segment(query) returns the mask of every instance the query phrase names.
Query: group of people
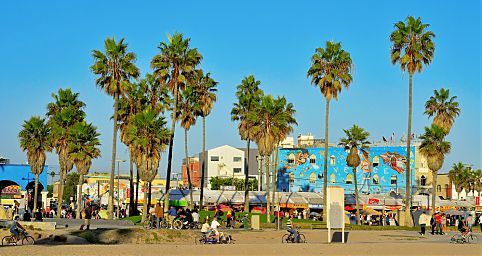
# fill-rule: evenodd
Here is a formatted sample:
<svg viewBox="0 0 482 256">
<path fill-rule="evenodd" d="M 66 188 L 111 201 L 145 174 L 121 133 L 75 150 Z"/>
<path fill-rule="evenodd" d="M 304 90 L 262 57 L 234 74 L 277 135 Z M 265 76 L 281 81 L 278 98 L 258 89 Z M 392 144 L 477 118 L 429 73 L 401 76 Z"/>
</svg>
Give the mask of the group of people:
<svg viewBox="0 0 482 256">
<path fill-rule="evenodd" d="M 193 223 L 199 223 L 199 216 L 197 208 L 193 210 L 180 208 L 176 210 L 175 206 L 171 206 L 169 210 L 165 213 L 160 201 L 154 207 L 149 208 L 149 214 L 151 221 L 152 227 L 160 228 L 160 223 L 166 216 L 170 229 L 174 228 L 173 227 L 173 223 L 177 218 L 181 219 L 183 225 L 187 226 Z"/>
<path fill-rule="evenodd" d="M 465 236 L 468 232 L 472 232 L 472 228 L 476 221 L 472 215 L 473 214 L 468 214 L 466 218 L 461 217 L 457 218 L 452 217 L 452 218 L 449 217 L 444 213 L 437 212 L 431 216 L 424 211 L 420 216 L 418 221 L 421 229 L 420 235 L 424 236 L 426 232 L 426 229 L 429 225 L 431 228 L 431 235 L 442 235 L 446 234 L 447 227 L 447 223 L 452 219 L 454 219 L 454 223 L 459 231 Z M 477 219 L 477 223 L 482 227 L 482 214 Z"/>
</svg>

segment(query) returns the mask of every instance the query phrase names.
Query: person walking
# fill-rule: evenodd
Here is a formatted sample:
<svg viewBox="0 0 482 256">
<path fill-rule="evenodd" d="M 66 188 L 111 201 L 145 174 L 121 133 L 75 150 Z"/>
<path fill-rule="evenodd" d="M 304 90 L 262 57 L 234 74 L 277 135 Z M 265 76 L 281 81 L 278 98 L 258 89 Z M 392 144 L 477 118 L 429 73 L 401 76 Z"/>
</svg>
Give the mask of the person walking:
<svg viewBox="0 0 482 256">
<path fill-rule="evenodd" d="M 444 236 L 446 233 L 447 219 L 445 213 L 442 213 L 441 219 L 441 223 L 442 233 Z"/>
<path fill-rule="evenodd" d="M 419 218 L 419 222 L 421 229 L 420 235 L 425 236 L 426 228 L 427 223 L 430 224 L 430 220 L 428 215 L 424 212 L 423 211 Z"/>
<path fill-rule="evenodd" d="M 474 223 L 474 221 L 472 215 L 473 214 L 469 214 L 467 218 L 466 219 L 466 224 L 468 228 L 469 232 L 472 232 L 472 227 Z"/>
<path fill-rule="evenodd" d="M 84 226 L 86 226 L 86 230 L 89 230 L 90 228 L 90 221 L 92 217 L 92 211 L 90 205 L 91 204 L 86 204 L 85 208 L 83 209 L 84 219 L 84 224 L 81 225 L 80 230 L 83 230 L 84 228 Z"/>
<path fill-rule="evenodd" d="M 435 233 L 436 222 L 435 218 L 435 214 L 434 213 L 431 217 L 430 221 L 431 229 L 431 234 L 434 235 Z"/>
<path fill-rule="evenodd" d="M 436 232 L 438 235 L 442 235 L 441 224 L 442 220 L 441 220 L 442 218 L 440 213 L 438 211 L 435 217 L 436 225 Z"/>
<path fill-rule="evenodd" d="M 156 205 L 155 210 L 156 226 L 157 229 L 160 229 L 160 223 L 161 219 L 163 219 L 164 212 L 163 207 L 162 207 L 160 202 L 159 201 Z"/>
</svg>

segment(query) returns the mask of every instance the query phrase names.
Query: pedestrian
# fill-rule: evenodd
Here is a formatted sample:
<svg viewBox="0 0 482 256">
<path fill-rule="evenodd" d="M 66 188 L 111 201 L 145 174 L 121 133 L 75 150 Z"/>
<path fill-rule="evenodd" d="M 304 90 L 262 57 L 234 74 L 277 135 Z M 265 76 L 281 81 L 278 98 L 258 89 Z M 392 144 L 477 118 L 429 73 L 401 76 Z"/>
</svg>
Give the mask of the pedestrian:
<svg viewBox="0 0 482 256">
<path fill-rule="evenodd" d="M 436 232 L 438 235 L 442 235 L 441 224 L 442 220 L 441 220 L 442 218 L 440 213 L 438 211 L 435 218 L 436 224 Z"/>
<path fill-rule="evenodd" d="M 472 232 L 472 227 L 474 223 L 474 221 L 472 215 L 473 214 L 469 214 L 467 218 L 466 219 L 466 224 L 468 228 L 469 232 Z"/>
<path fill-rule="evenodd" d="M 445 236 L 446 232 L 447 220 L 445 213 L 442 213 L 441 220 L 442 234 L 444 234 Z"/>
<path fill-rule="evenodd" d="M 232 213 L 230 208 L 227 212 L 226 217 L 227 225 L 226 223 L 226 228 L 230 228 L 231 226 L 231 217 Z"/>
<path fill-rule="evenodd" d="M 431 230 L 431 234 L 434 235 L 435 233 L 436 222 L 435 218 L 435 214 L 433 214 L 430 220 Z"/>
<path fill-rule="evenodd" d="M 171 207 L 167 213 L 169 218 L 170 229 L 173 229 L 173 223 L 177 215 L 176 210 L 174 206 L 171 206 Z"/>
<path fill-rule="evenodd" d="M 163 217 L 164 213 L 164 211 L 162 207 L 160 202 L 159 201 L 156 205 L 155 210 L 156 226 L 157 229 L 161 228 L 160 227 L 160 222 Z"/>
<path fill-rule="evenodd" d="M 480 214 L 478 220 L 480 227 L 481 233 L 482 231 L 482 214 Z"/>
<path fill-rule="evenodd" d="M 198 213 L 198 211 L 196 208 L 192 213 L 193 222 L 195 223 L 199 223 L 200 219 L 200 217 Z"/>
<path fill-rule="evenodd" d="M 242 221 L 243 225 L 243 229 L 246 231 L 248 230 L 249 226 L 248 227 L 249 221 L 248 214 L 245 214 L 241 221 Z"/>
<path fill-rule="evenodd" d="M 421 229 L 420 235 L 424 236 L 426 231 L 426 226 L 428 222 L 430 224 L 429 216 L 424 212 L 423 211 L 419 218 L 419 222 Z"/>
<path fill-rule="evenodd" d="M 84 228 L 84 226 L 86 226 L 86 230 L 89 230 L 90 228 L 90 221 L 92 217 L 92 210 L 90 206 L 90 204 L 86 204 L 86 205 L 83 211 L 84 217 L 84 224 L 81 225 L 80 230 L 83 230 Z"/>
</svg>

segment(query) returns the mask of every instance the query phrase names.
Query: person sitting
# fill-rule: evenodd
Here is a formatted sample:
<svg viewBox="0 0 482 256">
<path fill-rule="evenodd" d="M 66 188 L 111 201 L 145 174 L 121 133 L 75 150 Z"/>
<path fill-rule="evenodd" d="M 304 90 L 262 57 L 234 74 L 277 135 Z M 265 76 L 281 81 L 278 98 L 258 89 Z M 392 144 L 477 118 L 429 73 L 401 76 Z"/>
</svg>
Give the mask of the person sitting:
<svg viewBox="0 0 482 256">
<path fill-rule="evenodd" d="M 210 230 L 209 220 L 210 219 L 206 218 L 203 225 L 202 225 L 201 229 L 201 233 L 207 238 L 209 236 Z"/>
<path fill-rule="evenodd" d="M 28 208 L 23 215 L 23 221 L 31 221 L 31 216 L 30 211 Z"/>
<path fill-rule="evenodd" d="M 34 215 L 35 215 L 35 221 L 38 222 L 43 222 L 43 218 L 42 213 L 39 209 L 38 211 L 36 211 Z"/>
<path fill-rule="evenodd" d="M 190 210 L 188 208 L 184 216 L 183 221 L 184 221 L 183 224 L 185 225 L 189 225 L 187 224 L 193 223 L 193 217 Z"/>
<path fill-rule="evenodd" d="M 25 229 L 19 222 L 19 217 L 17 214 L 14 218 L 12 226 L 10 228 L 10 232 L 13 236 L 15 240 L 15 242 L 19 240 L 19 229 L 25 231 Z"/>
<path fill-rule="evenodd" d="M 293 242 L 299 243 L 299 238 L 298 231 L 296 230 L 294 225 L 292 221 L 293 217 L 294 216 L 290 216 L 290 217 L 287 222 L 287 226 L 288 230 L 287 230 L 291 235 L 293 238 Z"/>
</svg>

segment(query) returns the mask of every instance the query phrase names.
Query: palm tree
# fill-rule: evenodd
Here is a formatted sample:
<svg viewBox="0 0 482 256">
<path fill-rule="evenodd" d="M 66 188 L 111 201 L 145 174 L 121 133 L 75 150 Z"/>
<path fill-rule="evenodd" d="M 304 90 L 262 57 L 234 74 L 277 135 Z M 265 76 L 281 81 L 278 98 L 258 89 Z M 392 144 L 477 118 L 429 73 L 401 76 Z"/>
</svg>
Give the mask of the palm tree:
<svg viewBox="0 0 482 256">
<path fill-rule="evenodd" d="M 270 162 L 269 157 L 278 144 L 282 136 L 286 136 L 287 131 L 292 131 L 292 124 L 296 124 L 296 121 L 293 116 L 295 111 L 290 103 L 287 103 L 284 97 L 273 98 L 271 94 L 267 96 L 263 96 L 257 108 L 249 114 L 248 119 L 256 143 L 257 143 L 260 154 L 265 158 L 266 188 L 267 218 L 268 224 L 270 221 L 270 203 L 271 205 L 269 186 L 269 168 Z"/>
<path fill-rule="evenodd" d="M 115 164 L 116 156 L 116 147 L 118 124 L 118 102 L 120 97 L 125 94 L 131 80 L 139 78 L 139 71 L 134 63 L 136 60 L 136 55 L 132 52 L 127 52 L 127 43 L 125 43 L 123 38 L 116 42 L 114 37 L 110 38 L 106 38 L 104 42 L 105 52 L 102 52 L 98 50 L 93 50 L 92 55 L 94 59 L 94 63 L 91 67 L 92 72 L 99 77 L 96 80 L 96 85 L 106 93 L 114 98 L 114 118 L 112 147 L 111 172 L 109 186 L 108 215 L 109 220 L 113 218 L 114 190 L 112 189 L 114 186 Z"/>
<path fill-rule="evenodd" d="M 189 165 L 190 163 L 188 151 L 188 132 L 191 126 L 195 125 L 196 121 L 196 113 L 195 115 L 196 109 L 200 106 L 197 106 L 197 95 L 193 86 L 188 85 L 182 93 L 182 96 L 180 105 L 181 113 L 180 112 L 181 118 L 181 125 L 184 129 L 185 154 L 186 173 L 188 180 L 189 188 L 190 202 L 189 206 L 191 210 L 193 206 L 192 183 L 191 171 Z"/>
<path fill-rule="evenodd" d="M 422 141 L 419 147 L 420 152 L 427 160 L 428 167 L 432 172 L 433 181 L 432 184 L 432 210 L 435 210 L 436 202 L 437 173 L 443 165 L 444 159 L 446 154 L 450 152 L 452 143 L 445 141 L 446 132 L 441 128 L 435 124 L 432 124 L 431 127 L 425 127 L 425 133 L 419 137 Z"/>
<path fill-rule="evenodd" d="M 440 127 L 448 134 L 450 131 L 454 122 L 455 118 L 460 114 L 460 110 L 458 102 L 456 101 L 457 97 L 453 96 L 449 98 L 449 90 L 447 89 L 441 88 L 440 91 L 434 90 L 434 96 L 431 96 L 429 100 L 425 104 L 425 113 L 430 117 L 435 116 L 433 123 Z"/>
<path fill-rule="evenodd" d="M 33 211 L 37 211 L 38 191 L 39 174 L 43 172 L 46 158 L 45 151 L 50 152 L 52 148 L 51 143 L 51 129 L 48 125 L 45 120 L 37 116 L 32 117 L 22 125 L 22 129 L 18 135 L 20 142 L 20 146 L 23 151 L 27 151 L 27 155 L 28 163 L 32 172 L 35 176 L 34 201 Z"/>
<path fill-rule="evenodd" d="M 421 73 L 424 65 L 428 66 L 432 61 L 434 54 L 435 46 L 432 40 L 435 36 L 434 32 L 427 30 L 430 24 L 423 24 L 419 16 L 416 20 L 413 16 L 408 16 L 405 24 L 402 20 L 394 24 L 395 31 L 390 34 L 390 41 L 392 42 L 391 53 L 391 60 L 392 64 L 399 63 L 402 71 L 403 72 L 407 71 L 409 75 L 409 104 L 408 111 L 407 146 L 406 151 L 407 159 L 409 159 L 410 153 L 412 112 L 412 81 L 414 73 L 417 72 Z M 410 161 L 406 161 L 406 203 L 405 220 L 408 221 L 407 225 L 412 225 L 411 218 L 411 197 L 410 184 L 411 180 Z"/>
<path fill-rule="evenodd" d="M 348 88 L 352 80 L 352 60 L 349 53 L 343 50 L 341 46 L 341 43 L 328 41 L 325 48 L 317 48 L 311 59 L 312 64 L 307 72 L 307 76 L 311 78 L 311 84 L 319 88 L 326 101 L 325 112 L 325 141 L 324 160 L 323 185 L 324 209 L 327 209 L 327 203 L 326 199 L 327 187 L 328 147 L 329 107 L 331 99 L 337 100 L 339 93 L 341 93 L 343 87 Z M 323 217 L 326 221 L 326 211 L 323 211 Z"/>
<path fill-rule="evenodd" d="M 69 89 L 58 89 L 58 95 L 52 94 L 54 101 L 47 104 L 47 117 L 49 117 L 48 123 L 52 130 L 52 146 L 56 148 L 56 152 L 59 156 L 60 174 L 58 194 L 58 205 L 61 205 L 63 201 L 63 194 L 64 184 L 67 174 L 73 169 L 73 163 L 68 154 L 68 138 L 73 125 L 85 119 L 85 114 L 83 110 L 86 104 L 78 99 L 79 93 L 74 93 Z M 61 212 L 57 211 L 58 217 L 60 217 Z"/>
<path fill-rule="evenodd" d="M 347 166 L 352 167 L 354 177 L 355 191 L 355 196 L 357 216 L 357 224 L 360 225 L 360 220 L 358 187 L 357 173 L 356 169 L 360 164 L 361 162 L 359 154 L 359 149 L 365 154 L 364 148 L 368 148 L 369 142 L 368 140 L 369 133 L 362 128 L 354 124 L 349 130 L 343 130 L 346 136 L 346 137 L 340 139 L 339 145 L 341 145 L 350 150 L 349 154 L 347 155 L 346 162 Z"/>
<path fill-rule="evenodd" d="M 160 116 L 154 111 L 147 109 L 135 115 L 132 121 L 127 128 L 126 138 L 128 142 L 134 149 L 134 158 L 140 178 L 143 181 L 144 191 L 148 191 L 148 185 L 156 176 L 159 165 L 161 152 L 165 151 L 165 147 L 170 138 L 170 131 L 166 128 L 166 124 L 164 117 Z M 147 193 L 144 194 L 142 221 L 146 219 L 148 210 L 147 205 Z"/>
<path fill-rule="evenodd" d="M 201 189 L 200 194 L 200 209 L 203 209 L 203 201 L 205 178 L 205 146 L 206 124 L 206 118 L 210 113 L 217 98 L 215 93 L 217 90 L 216 85 L 219 83 L 210 77 L 210 73 L 203 74 L 203 71 L 200 69 L 195 72 L 195 88 L 197 96 L 197 102 L 198 106 L 196 115 L 202 117 L 202 140 L 201 173 L 201 180 L 200 185 Z"/>
<path fill-rule="evenodd" d="M 96 127 L 83 121 L 77 123 L 73 126 L 68 138 L 68 146 L 69 156 L 75 164 L 77 171 L 80 175 L 79 180 L 80 191 L 78 191 L 77 198 L 77 209 L 76 213 L 77 219 L 80 219 L 81 210 L 82 194 L 82 190 L 81 188 L 84 182 L 84 176 L 88 173 L 92 163 L 92 159 L 100 157 L 100 151 L 98 147 L 100 144 L 98 137 L 101 135 L 97 131 Z"/>
<path fill-rule="evenodd" d="M 453 164 L 451 169 L 449 172 L 449 180 L 453 183 L 458 196 L 457 199 L 459 199 L 461 193 L 464 187 L 465 180 L 464 173 L 465 169 L 466 169 L 465 165 L 461 162 L 459 162 Z"/>
<path fill-rule="evenodd" d="M 248 183 L 250 152 L 250 142 L 254 140 L 254 135 L 251 130 L 252 125 L 248 118 L 250 114 L 254 112 L 264 93 L 259 87 L 261 82 L 252 75 L 243 78 L 241 84 L 237 86 L 236 96 L 239 100 L 234 105 L 231 111 L 231 121 L 239 121 L 238 126 L 239 134 L 242 140 L 246 140 L 247 144 L 247 157 L 245 161 L 245 194 L 244 211 L 249 213 L 249 192 Z"/>
<path fill-rule="evenodd" d="M 171 38 L 168 34 L 168 43 L 165 42 L 161 42 L 159 47 L 160 53 L 154 56 L 151 62 L 151 66 L 154 70 L 154 74 L 161 84 L 167 84 L 172 94 L 173 102 L 171 114 L 171 137 L 169 141 L 169 146 L 167 172 L 165 198 L 165 207 L 168 207 L 169 203 L 169 195 L 171 172 L 173 147 L 178 103 L 180 96 L 180 91 L 182 91 L 187 83 L 188 75 L 193 72 L 196 66 L 200 64 L 202 56 L 196 48 L 190 48 L 190 38 L 184 39 L 182 34 L 176 32 Z"/>
</svg>

